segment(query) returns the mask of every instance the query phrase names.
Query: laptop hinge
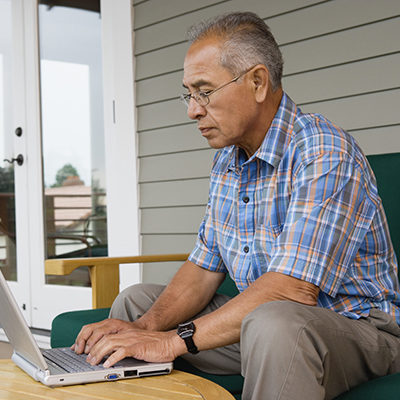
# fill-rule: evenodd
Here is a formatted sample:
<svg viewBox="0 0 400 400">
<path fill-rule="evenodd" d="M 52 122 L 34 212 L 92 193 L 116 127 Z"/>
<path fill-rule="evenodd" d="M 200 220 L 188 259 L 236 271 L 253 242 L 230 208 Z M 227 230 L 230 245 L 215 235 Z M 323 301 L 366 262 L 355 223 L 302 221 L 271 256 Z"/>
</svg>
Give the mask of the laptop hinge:
<svg viewBox="0 0 400 400">
<path fill-rule="evenodd" d="M 23 370 L 34 379 L 38 381 L 42 381 L 44 377 L 48 374 L 48 371 L 43 371 L 41 370 L 36 366 L 32 364 L 20 355 L 18 353 L 14 352 L 11 358 L 14 363 Z"/>
</svg>

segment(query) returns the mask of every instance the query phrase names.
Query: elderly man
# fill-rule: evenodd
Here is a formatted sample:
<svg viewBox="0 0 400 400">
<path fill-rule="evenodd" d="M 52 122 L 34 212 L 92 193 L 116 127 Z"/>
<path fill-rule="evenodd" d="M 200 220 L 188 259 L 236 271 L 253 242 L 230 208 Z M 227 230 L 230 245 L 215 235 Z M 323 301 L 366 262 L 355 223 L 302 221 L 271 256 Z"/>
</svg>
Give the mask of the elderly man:
<svg viewBox="0 0 400 400">
<path fill-rule="evenodd" d="M 191 45 L 185 57 L 183 85 L 188 92 L 181 97 L 187 105 L 189 117 L 197 121 L 200 132 L 217 151 L 212 167 L 208 205 L 194 250 L 166 288 L 156 285 L 136 285 L 123 291 L 113 305 L 109 320 L 83 327 L 73 347 L 77 353 L 88 352 L 88 359 L 93 365 L 109 354 L 107 366 L 127 356 L 152 361 L 169 361 L 181 356 L 202 370 L 219 374 L 242 373 L 245 379 L 242 399 L 329 399 L 370 378 L 400 371 L 400 305 L 396 258 L 389 236 L 387 223 L 371 169 L 353 138 L 321 115 L 303 114 L 281 88 L 282 58 L 279 48 L 265 23 L 253 13 L 232 13 L 196 26 L 190 32 Z M 215 293 L 228 272 L 241 293 L 232 299 Z"/>
</svg>

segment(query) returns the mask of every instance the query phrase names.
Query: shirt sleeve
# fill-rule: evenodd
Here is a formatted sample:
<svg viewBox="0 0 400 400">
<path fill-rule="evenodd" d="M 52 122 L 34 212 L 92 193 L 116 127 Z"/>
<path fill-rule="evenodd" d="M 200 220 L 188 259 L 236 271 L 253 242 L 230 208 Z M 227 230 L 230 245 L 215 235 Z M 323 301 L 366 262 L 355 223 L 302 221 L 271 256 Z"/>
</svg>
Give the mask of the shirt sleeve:
<svg viewBox="0 0 400 400">
<path fill-rule="evenodd" d="M 218 245 L 217 234 L 214 228 L 212 213 L 212 207 L 211 200 L 213 191 L 218 187 L 215 176 L 218 175 L 214 172 L 219 170 L 218 163 L 221 155 L 221 151 L 219 151 L 215 154 L 210 177 L 209 196 L 205 215 L 200 226 L 195 246 L 188 259 L 195 264 L 203 268 L 211 271 L 227 273 L 228 271 L 221 256 Z"/>
<path fill-rule="evenodd" d="M 210 200 L 207 205 L 206 212 L 199 229 L 195 246 L 188 259 L 195 264 L 211 271 L 227 273 L 227 270 L 219 251 L 215 233 L 212 222 L 211 209 Z"/>
<path fill-rule="evenodd" d="M 370 186 L 364 180 L 364 174 L 360 165 L 347 155 L 335 152 L 322 155 L 305 164 L 298 172 L 293 182 L 291 199 L 282 232 L 276 239 L 273 246 L 268 270 L 283 273 L 314 284 L 322 291 L 333 297 L 336 295 L 348 268 L 352 264 L 370 226 L 376 211 L 376 205 L 369 194 Z"/>
</svg>

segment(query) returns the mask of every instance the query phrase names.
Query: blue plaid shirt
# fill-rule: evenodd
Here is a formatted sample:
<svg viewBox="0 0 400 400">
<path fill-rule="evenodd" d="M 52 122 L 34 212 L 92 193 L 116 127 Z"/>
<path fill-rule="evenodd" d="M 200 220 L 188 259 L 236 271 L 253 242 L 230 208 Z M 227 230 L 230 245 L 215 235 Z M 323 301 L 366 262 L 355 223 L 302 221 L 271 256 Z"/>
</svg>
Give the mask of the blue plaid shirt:
<svg viewBox="0 0 400 400">
<path fill-rule="evenodd" d="M 259 277 L 269 271 L 279 272 L 312 283 L 320 288 L 318 306 L 328 308 L 351 318 L 367 316 L 371 308 L 378 308 L 390 314 L 400 324 L 400 296 L 397 275 L 397 264 L 381 200 L 378 194 L 374 175 L 365 157 L 353 138 L 322 116 L 315 114 L 305 114 L 284 94 L 279 108 L 261 146 L 249 160 L 242 150 L 234 146 L 222 149 L 216 153 L 211 173 L 209 199 L 205 216 L 200 227 L 196 245 L 189 258 L 194 263 L 209 270 L 229 273 L 241 292 Z"/>
</svg>

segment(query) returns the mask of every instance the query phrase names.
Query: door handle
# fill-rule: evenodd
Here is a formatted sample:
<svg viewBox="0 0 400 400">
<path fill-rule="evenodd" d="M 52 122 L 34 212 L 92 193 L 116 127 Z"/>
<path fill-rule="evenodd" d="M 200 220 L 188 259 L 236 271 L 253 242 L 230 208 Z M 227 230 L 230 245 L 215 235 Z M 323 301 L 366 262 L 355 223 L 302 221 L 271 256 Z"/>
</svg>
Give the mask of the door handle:
<svg viewBox="0 0 400 400">
<path fill-rule="evenodd" d="M 23 155 L 21 154 L 20 154 L 15 158 L 10 159 L 12 160 L 6 159 L 2 160 L 11 164 L 15 163 L 13 162 L 18 162 L 16 163 L 20 166 L 23 165 L 24 159 Z"/>
</svg>

